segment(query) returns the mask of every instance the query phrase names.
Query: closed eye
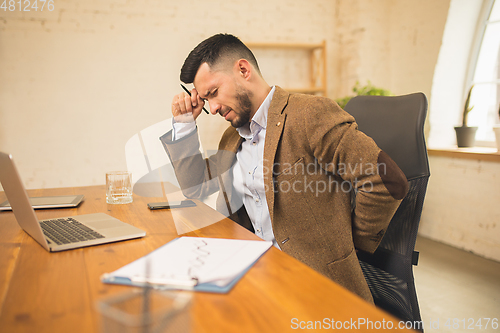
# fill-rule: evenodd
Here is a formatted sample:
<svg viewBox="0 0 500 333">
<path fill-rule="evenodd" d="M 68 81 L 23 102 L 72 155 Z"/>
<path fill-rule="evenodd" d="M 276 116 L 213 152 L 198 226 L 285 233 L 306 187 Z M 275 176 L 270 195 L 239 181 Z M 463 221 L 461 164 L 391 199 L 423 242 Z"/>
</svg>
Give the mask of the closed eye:
<svg viewBox="0 0 500 333">
<path fill-rule="evenodd" d="M 214 90 L 208 93 L 207 98 L 212 98 L 216 96 L 217 94 L 218 88 L 215 88 Z"/>
<path fill-rule="evenodd" d="M 217 94 L 218 89 L 217 88 L 212 91 L 207 93 L 206 97 L 204 98 L 203 99 L 200 95 L 200 98 L 205 102 L 207 102 L 209 98 L 212 98 L 216 96 Z"/>
</svg>

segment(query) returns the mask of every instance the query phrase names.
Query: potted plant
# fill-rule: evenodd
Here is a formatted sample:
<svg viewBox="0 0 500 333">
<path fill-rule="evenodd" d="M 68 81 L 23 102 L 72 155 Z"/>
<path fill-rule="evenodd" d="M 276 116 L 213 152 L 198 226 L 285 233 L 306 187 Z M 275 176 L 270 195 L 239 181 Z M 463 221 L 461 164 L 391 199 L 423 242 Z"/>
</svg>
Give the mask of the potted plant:
<svg viewBox="0 0 500 333">
<path fill-rule="evenodd" d="M 470 99 L 472 90 L 474 86 L 472 85 L 469 90 L 466 101 L 464 107 L 462 118 L 462 126 L 458 127 L 455 127 L 456 134 L 457 140 L 457 147 L 470 147 L 474 146 L 475 142 L 475 138 L 477 127 L 470 127 L 467 125 L 469 112 L 473 109 L 473 106 L 470 106 Z"/>
</svg>

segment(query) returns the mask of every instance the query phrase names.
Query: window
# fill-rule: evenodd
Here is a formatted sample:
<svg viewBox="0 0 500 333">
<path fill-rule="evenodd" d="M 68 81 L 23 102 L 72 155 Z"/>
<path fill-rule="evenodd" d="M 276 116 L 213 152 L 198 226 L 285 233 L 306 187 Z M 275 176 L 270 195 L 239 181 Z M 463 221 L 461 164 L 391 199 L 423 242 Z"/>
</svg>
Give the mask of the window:
<svg viewBox="0 0 500 333">
<path fill-rule="evenodd" d="M 500 58 L 500 0 L 486 2 L 488 6 L 485 17 L 481 23 L 476 37 L 478 41 L 475 48 L 472 52 L 471 61 L 471 73 L 466 93 L 471 85 L 474 85 L 471 96 L 470 105 L 474 107 L 468 117 L 468 126 L 478 126 L 476 137 L 476 145 L 491 145 L 495 138 L 492 129 L 493 125 L 500 125 L 499 113 L 500 93 L 500 68 L 499 64 Z"/>
</svg>

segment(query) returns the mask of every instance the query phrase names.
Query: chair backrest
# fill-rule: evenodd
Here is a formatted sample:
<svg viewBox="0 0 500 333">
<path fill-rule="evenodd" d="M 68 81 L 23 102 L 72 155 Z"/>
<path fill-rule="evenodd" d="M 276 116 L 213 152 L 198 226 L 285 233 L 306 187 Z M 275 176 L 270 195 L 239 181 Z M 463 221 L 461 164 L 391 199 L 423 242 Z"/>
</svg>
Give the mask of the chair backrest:
<svg viewBox="0 0 500 333">
<path fill-rule="evenodd" d="M 378 146 L 388 154 L 399 166 L 409 180 L 420 177 L 430 175 L 424 135 L 424 126 L 427 110 L 427 98 L 422 92 L 401 96 L 358 96 L 351 99 L 345 107 L 346 111 L 353 115 L 357 122 L 360 130 L 375 140 Z"/>
<path fill-rule="evenodd" d="M 360 263 L 376 304 L 404 320 L 420 321 L 420 313 L 414 285 L 412 263 L 417 264 L 414 249 L 427 183 L 430 173 L 424 135 L 424 126 L 427 109 L 427 99 L 423 93 L 415 93 L 410 95 L 398 96 L 358 96 L 351 99 L 344 109 L 356 118 L 359 130 L 371 137 L 398 165 L 405 174 L 409 183 L 409 191 L 392 219 L 379 247 L 373 255 L 359 253 Z"/>
</svg>

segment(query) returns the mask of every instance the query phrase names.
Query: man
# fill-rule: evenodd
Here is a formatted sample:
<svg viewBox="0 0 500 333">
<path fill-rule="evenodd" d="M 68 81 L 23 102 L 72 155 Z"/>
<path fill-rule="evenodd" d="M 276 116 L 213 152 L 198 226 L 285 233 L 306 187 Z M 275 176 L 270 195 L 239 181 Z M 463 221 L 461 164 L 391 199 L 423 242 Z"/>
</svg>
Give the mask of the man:
<svg viewBox="0 0 500 333">
<path fill-rule="evenodd" d="M 357 260 L 356 249 L 372 252 L 376 249 L 401 199 L 405 196 L 408 187 L 405 176 L 397 166 L 370 138 L 358 131 L 354 118 L 345 112 L 332 100 L 316 96 L 289 93 L 278 87 L 270 87 L 262 77 L 256 60 L 250 50 L 237 38 L 231 35 L 217 34 L 200 43 L 188 56 L 181 70 L 181 81 L 195 84 L 190 96 L 185 93 L 175 96 L 172 105 L 174 130 L 160 137 L 173 165 L 184 194 L 189 197 L 204 197 L 218 190 L 217 209 L 266 240 L 271 240 L 277 247 L 369 301 L 372 297 Z M 222 136 L 218 153 L 206 160 L 201 158 L 195 121 L 201 112 L 205 101 L 209 103 L 211 113 L 223 116 L 231 125 Z M 356 193 L 356 203 L 354 209 L 351 202 L 352 193 Z"/>
</svg>

